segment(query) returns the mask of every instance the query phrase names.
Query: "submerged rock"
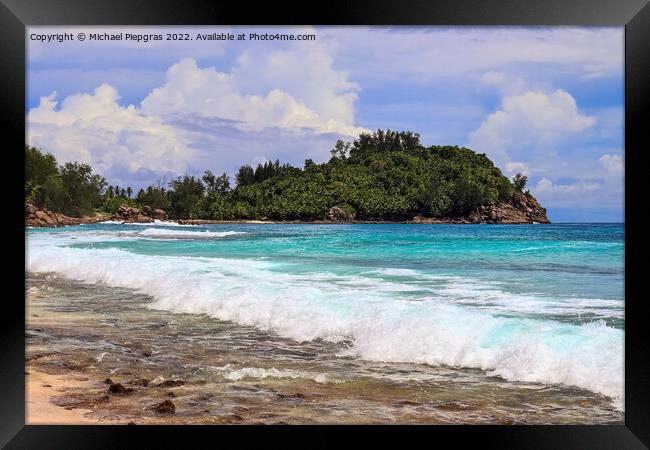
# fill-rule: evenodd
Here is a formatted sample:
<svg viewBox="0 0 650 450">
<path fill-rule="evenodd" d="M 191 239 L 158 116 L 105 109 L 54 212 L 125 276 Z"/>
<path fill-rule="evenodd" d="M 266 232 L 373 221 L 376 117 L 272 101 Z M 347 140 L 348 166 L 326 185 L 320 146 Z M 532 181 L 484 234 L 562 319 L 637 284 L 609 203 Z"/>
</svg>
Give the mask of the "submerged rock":
<svg viewBox="0 0 650 450">
<path fill-rule="evenodd" d="M 176 387 L 184 385 L 186 383 L 182 380 L 167 380 L 161 382 L 156 385 L 156 387 L 161 388 L 172 387 Z"/>
<path fill-rule="evenodd" d="M 284 394 L 280 393 L 279 392 L 278 397 L 282 398 L 297 399 L 305 399 L 306 397 L 304 394 L 300 393 L 288 394 Z"/>
<path fill-rule="evenodd" d="M 109 401 L 110 400 L 110 396 L 107 394 L 103 394 L 94 399 L 96 403 L 104 403 Z"/>
<path fill-rule="evenodd" d="M 153 407 L 152 409 L 157 412 L 163 414 L 171 414 L 175 413 L 176 409 L 176 408 L 173 402 L 169 400 L 164 400 L 164 401 L 154 406 Z"/>
<path fill-rule="evenodd" d="M 120 395 L 125 395 L 129 394 L 133 392 L 133 388 L 128 388 L 119 383 L 114 383 L 109 386 L 108 391 L 110 393 Z"/>
</svg>

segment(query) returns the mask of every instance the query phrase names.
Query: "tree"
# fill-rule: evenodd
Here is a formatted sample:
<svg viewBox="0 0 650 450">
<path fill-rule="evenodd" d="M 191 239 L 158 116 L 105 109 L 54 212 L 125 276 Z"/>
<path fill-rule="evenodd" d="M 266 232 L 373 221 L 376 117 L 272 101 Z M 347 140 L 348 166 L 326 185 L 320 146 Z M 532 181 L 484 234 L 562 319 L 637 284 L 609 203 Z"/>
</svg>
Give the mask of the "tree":
<svg viewBox="0 0 650 450">
<path fill-rule="evenodd" d="M 437 218 L 441 218 L 450 216 L 452 211 L 453 202 L 450 196 L 451 187 L 449 183 L 441 179 L 433 179 L 428 188 L 423 194 L 420 201 L 421 206 L 425 216 Z"/>
<path fill-rule="evenodd" d="M 399 132 L 388 130 L 386 131 L 378 130 L 373 133 L 361 133 L 358 139 L 353 142 L 350 151 L 350 156 L 360 157 L 367 153 L 378 152 L 382 153 L 387 152 L 405 151 L 415 149 L 421 147 L 419 134 L 408 131 L 403 131 Z"/>
<path fill-rule="evenodd" d="M 43 206 L 46 194 L 44 190 L 45 184 L 52 186 L 52 182 L 47 183 L 50 178 L 58 176 L 58 169 L 55 157 L 49 153 L 43 154 L 39 149 L 29 146 L 25 146 L 25 191 L 26 201 L 32 202 L 39 206 Z"/>
<path fill-rule="evenodd" d="M 149 206 L 154 209 L 162 209 L 166 211 L 170 210 L 170 200 L 168 194 L 163 187 L 148 186 L 146 190 L 140 189 L 136 198 L 136 202 L 141 206 Z"/>
<path fill-rule="evenodd" d="M 208 194 L 225 194 L 230 191 L 230 181 L 228 176 L 225 172 L 220 176 L 216 176 L 209 170 L 207 170 L 202 177 L 203 182 L 205 185 L 206 190 Z"/>
<path fill-rule="evenodd" d="M 60 212 L 64 210 L 64 204 L 66 192 L 61 177 L 57 175 L 50 175 L 42 186 L 42 190 L 40 194 L 42 204 L 38 205 L 53 211 Z"/>
<path fill-rule="evenodd" d="M 86 164 L 74 163 L 65 163 L 59 172 L 63 187 L 63 210 L 64 214 L 77 217 L 90 213 L 93 209 L 101 204 L 102 200 L 102 194 L 106 185 L 105 179 L 99 175 L 93 174 L 90 166 Z"/>
<path fill-rule="evenodd" d="M 343 160 L 347 158 L 349 152 L 352 145 L 351 143 L 347 143 L 339 139 L 335 144 L 333 149 L 330 152 L 333 158 L 337 158 Z"/>
<path fill-rule="evenodd" d="M 513 178 L 513 184 L 515 189 L 521 192 L 525 189 L 527 182 L 527 176 L 522 175 L 521 173 L 517 173 Z"/>
<path fill-rule="evenodd" d="M 171 216 L 177 218 L 187 218 L 191 217 L 195 211 L 195 207 L 204 194 L 205 188 L 202 182 L 193 176 L 185 175 L 169 182 L 171 189 L 169 192 Z"/>
<path fill-rule="evenodd" d="M 239 168 L 236 178 L 237 185 L 238 187 L 243 186 L 249 185 L 253 183 L 255 178 L 254 171 L 250 165 L 244 165 Z"/>
<path fill-rule="evenodd" d="M 206 218 L 222 220 L 239 219 L 315 220 L 326 218 L 329 208 L 336 206 L 350 208 L 359 220 L 410 220 L 417 213 L 432 217 L 465 217 L 482 205 L 491 205 L 510 199 L 515 189 L 525 190 L 527 178 L 519 173 L 512 181 L 500 171 L 485 154 L 478 154 L 467 148 L 455 146 L 422 146 L 416 133 L 377 130 L 373 133 L 363 133 L 352 143 L 336 141 L 329 162 L 319 163 L 307 158 L 303 168 L 293 167 L 278 160 L 261 163 L 254 168 L 249 165 L 241 166 L 236 175 L 236 186 L 232 188 L 227 173 L 217 176 L 208 170 L 200 177 L 186 175 L 172 180 L 167 191 L 162 183 L 139 190 L 134 202 L 132 189 L 111 185 L 103 196 L 105 181 L 85 164 L 69 163 L 59 168 L 53 157 L 34 152 L 28 173 L 37 173 L 46 175 L 31 175 L 25 186 L 26 196 L 38 191 L 41 204 L 53 210 L 75 215 L 91 210 L 98 204 L 109 212 L 125 203 L 163 209 L 173 218 Z"/>
</svg>

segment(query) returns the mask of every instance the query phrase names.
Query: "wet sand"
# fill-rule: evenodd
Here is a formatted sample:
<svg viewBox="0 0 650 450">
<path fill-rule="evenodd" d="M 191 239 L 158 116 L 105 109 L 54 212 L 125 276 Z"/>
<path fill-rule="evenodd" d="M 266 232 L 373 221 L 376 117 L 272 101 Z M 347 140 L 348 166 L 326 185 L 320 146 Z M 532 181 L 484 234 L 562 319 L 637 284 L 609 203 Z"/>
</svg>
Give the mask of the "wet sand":
<svg viewBox="0 0 650 450">
<path fill-rule="evenodd" d="M 88 424 L 93 425 L 122 423 L 118 420 L 100 419 L 92 417 L 93 408 L 89 406 L 88 408 L 71 406 L 64 406 L 57 404 L 60 395 L 64 397 L 71 390 L 93 390 L 93 383 L 88 378 L 81 376 L 55 375 L 38 371 L 28 365 L 28 373 L 26 385 L 26 425 L 39 425 L 43 424 L 58 425 Z"/>
<path fill-rule="evenodd" d="M 410 364 L 371 362 L 342 356 L 347 344 L 319 341 L 300 343 L 268 333 L 199 315 L 177 314 L 147 308 L 152 299 L 131 290 L 73 282 L 50 275 L 29 273 L 26 282 L 27 322 L 26 339 L 27 423 L 72 424 L 161 424 L 334 424 L 338 423 L 515 424 L 623 424 L 624 416 L 606 397 L 578 388 L 506 381 L 478 370 Z M 173 404 L 174 412 L 156 406 Z"/>
</svg>

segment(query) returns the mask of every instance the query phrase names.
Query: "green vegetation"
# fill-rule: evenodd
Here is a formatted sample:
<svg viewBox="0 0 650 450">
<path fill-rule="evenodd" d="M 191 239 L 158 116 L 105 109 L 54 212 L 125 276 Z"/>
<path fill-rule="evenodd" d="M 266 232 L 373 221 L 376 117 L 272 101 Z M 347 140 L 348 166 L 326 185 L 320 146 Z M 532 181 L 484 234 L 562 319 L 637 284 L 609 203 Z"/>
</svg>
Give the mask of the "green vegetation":
<svg viewBox="0 0 650 450">
<path fill-rule="evenodd" d="M 58 166 L 54 157 L 50 154 L 42 154 L 38 149 L 26 146 L 26 175 L 25 190 L 26 200 L 39 206 L 47 208 L 56 212 L 61 212 L 69 216 L 78 217 L 91 212 L 103 203 L 106 183 L 103 177 L 93 173 L 90 165 L 77 163 L 66 163 L 62 166 Z"/>
<path fill-rule="evenodd" d="M 149 206 L 166 210 L 172 218 L 198 218 L 218 220 L 253 219 L 294 220 L 318 220 L 326 218 L 329 208 L 336 206 L 355 215 L 358 220 L 409 220 L 418 214 L 428 217 L 464 217 L 479 206 L 493 204 L 509 199 L 515 190 L 524 190 L 527 179 L 519 174 L 514 179 L 514 184 L 483 154 L 478 154 L 469 149 L 455 146 L 422 146 L 417 133 L 379 130 L 372 134 L 362 134 L 353 142 L 336 141 L 329 162 L 318 164 L 306 159 L 303 169 L 275 161 L 261 164 L 254 168 L 248 165 L 241 166 L 236 175 L 236 186 L 232 188 L 227 173 L 217 176 L 207 170 L 201 178 L 188 175 L 171 180 L 167 189 L 160 185 L 141 189 L 133 199 L 131 189 L 109 186 L 106 190 L 103 178 L 93 174 L 88 166 L 68 163 L 58 168 L 54 157 L 26 147 L 27 170 L 26 197 L 38 205 L 58 211 L 77 214 L 96 207 L 112 213 L 124 202 L 134 206 Z"/>
<path fill-rule="evenodd" d="M 521 192 L 525 189 L 527 182 L 527 176 L 523 176 L 520 172 L 513 177 L 513 184 L 515 189 Z"/>
</svg>

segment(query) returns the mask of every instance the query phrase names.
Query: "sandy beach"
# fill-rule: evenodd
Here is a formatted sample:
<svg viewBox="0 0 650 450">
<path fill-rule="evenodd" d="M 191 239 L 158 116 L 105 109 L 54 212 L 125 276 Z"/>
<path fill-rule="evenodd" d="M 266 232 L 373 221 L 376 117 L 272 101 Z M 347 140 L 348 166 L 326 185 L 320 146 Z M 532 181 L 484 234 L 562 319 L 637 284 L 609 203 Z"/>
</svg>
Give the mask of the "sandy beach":
<svg viewBox="0 0 650 450">
<path fill-rule="evenodd" d="M 92 408 L 74 407 L 63 407 L 56 404 L 58 396 L 64 395 L 67 389 L 88 390 L 93 389 L 93 384 L 87 377 L 79 376 L 55 375 L 40 371 L 27 364 L 26 387 L 26 425 L 62 425 L 85 424 L 91 425 L 106 424 L 120 424 L 119 420 L 104 419 L 100 420 L 91 416 Z"/>
</svg>

